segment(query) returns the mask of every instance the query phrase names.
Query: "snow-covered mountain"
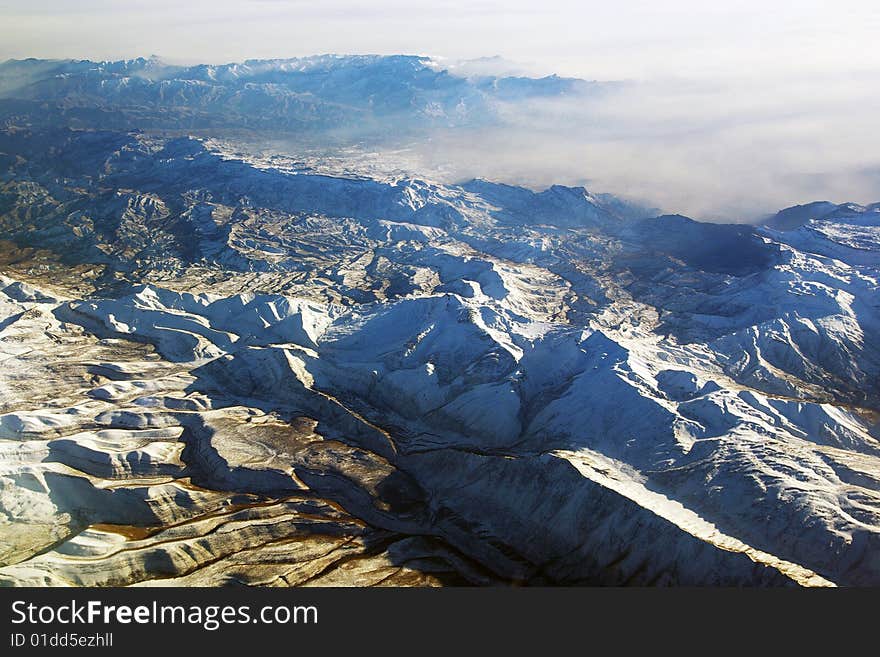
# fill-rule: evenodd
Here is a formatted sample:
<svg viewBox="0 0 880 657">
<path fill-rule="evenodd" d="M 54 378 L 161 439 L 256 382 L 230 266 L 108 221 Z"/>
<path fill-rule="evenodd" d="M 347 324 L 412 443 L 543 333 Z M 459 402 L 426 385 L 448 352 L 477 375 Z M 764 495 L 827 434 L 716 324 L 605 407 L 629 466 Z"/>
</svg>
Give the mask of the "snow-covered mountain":
<svg viewBox="0 0 880 657">
<path fill-rule="evenodd" d="M 395 136 L 429 127 L 479 126 L 496 120 L 498 104 L 600 91 L 606 85 L 553 75 L 542 78 L 453 75 L 426 56 L 345 56 L 327 55 L 297 59 L 255 60 L 223 65 L 172 66 L 155 58 L 105 62 L 80 61 L 10 60 L 0 64 L 0 110 L 14 109 L 43 114 L 37 120 L 95 128 L 233 129 L 269 130 L 314 135 L 332 132 L 346 137 Z"/>
<path fill-rule="evenodd" d="M 451 186 L 409 176 L 363 172 L 355 160 L 331 172 L 320 158 L 289 159 L 236 154 L 218 140 L 127 131 L 49 128 L 11 112 L 0 135 L 0 510 L 0 582 L 12 584 L 423 584 L 452 583 L 852 585 L 880 584 L 880 214 L 877 207 L 818 203 L 785 210 L 764 226 L 704 224 L 676 215 L 663 215 L 587 189 L 555 186 L 539 192 L 479 179 Z M 18 70 L 36 66 L 56 98 L 127 78 L 151 100 L 167 79 L 243 90 L 245 84 L 274 85 L 302 74 L 319 102 L 350 104 L 315 81 L 340 76 L 373 85 L 333 59 L 171 69 L 143 59 L 119 64 L 7 62 L 3 80 L 26 78 L 33 99 L 47 88 Z M 444 95 L 447 84 L 486 94 L 483 82 L 444 78 L 419 58 L 363 59 L 362 66 L 392 65 L 414 72 L 406 90 Z M 101 99 L 128 94 L 119 83 Z"/>
</svg>

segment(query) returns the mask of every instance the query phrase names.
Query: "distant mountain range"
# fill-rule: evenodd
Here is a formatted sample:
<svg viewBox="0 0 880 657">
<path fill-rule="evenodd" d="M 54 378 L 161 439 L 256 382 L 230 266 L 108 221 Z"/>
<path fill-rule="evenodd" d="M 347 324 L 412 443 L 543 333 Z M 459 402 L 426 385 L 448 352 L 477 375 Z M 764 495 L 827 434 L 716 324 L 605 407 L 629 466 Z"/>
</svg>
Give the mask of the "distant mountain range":
<svg viewBox="0 0 880 657">
<path fill-rule="evenodd" d="M 50 103 L 52 124 L 64 121 L 78 127 L 194 129 L 270 129 L 296 132 L 351 131 L 358 135 L 386 134 L 434 126 L 476 126 L 495 120 L 497 104 L 597 92 L 603 84 L 553 76 L 540 78 L 483 76 L 463 77 L 451 74 L 425 56 L 325 56 L 280 60 L 250 60 L 243 63 L 184 67 L 168 65 L 155 58 L 111 62 L 26 60 L 10 60 L 0 64 L 0 109 L 12 107 L 27 108 L 34 103 Z"/>
</svg>

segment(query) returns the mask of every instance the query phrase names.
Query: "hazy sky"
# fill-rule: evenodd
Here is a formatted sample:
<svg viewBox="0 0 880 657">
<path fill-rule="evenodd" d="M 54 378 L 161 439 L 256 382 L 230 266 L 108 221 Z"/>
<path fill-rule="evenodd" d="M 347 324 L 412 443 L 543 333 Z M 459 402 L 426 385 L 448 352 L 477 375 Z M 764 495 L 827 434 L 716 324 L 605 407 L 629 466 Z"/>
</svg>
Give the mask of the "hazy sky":
<svg viewBox="0 0 880 657">
<path fill-rule="evenodd" d="M 419 53 L 469 58 L 496 54 L 559 73 L 601 78 L 712 74 L 860 70 L 880 68 L 880 11 L 876 0 L 743 0 L 720 2 L 708 0 L 435 0 L 428 2 L 397 0 L 175 0 L 0 0 L 0 58 L 33 56 L 111 59 L 157 54 L 169 59 L 217 63 L 253 57 L 281 57 L 320 53 Z"/>
<path fill-rule="evenodd" d="M 566 102 L 537 106 L 512 119 L 517 128 L 473 138 L 426 139 L 422 147 L 425 164 L 456 172 L 534 184 L 586 182 L 592 189 L 643 198 L 666 209 L 704 218 L 743 220 L 789 205 L 816 199 L 864 202 L 880 201 L 880 0 L 504 0 L 363 1 L 347 0 L 0 0 L 0 59 L 28 57 L 115 59 L 155 54 L 174 63 L 213 63 L 325 53 L 426 54 L 455 60 L 499 55 L 533 74 L 557 73 L 601 80 L 626 79 L 638 81 L 599 103 Z"/>
</svg>

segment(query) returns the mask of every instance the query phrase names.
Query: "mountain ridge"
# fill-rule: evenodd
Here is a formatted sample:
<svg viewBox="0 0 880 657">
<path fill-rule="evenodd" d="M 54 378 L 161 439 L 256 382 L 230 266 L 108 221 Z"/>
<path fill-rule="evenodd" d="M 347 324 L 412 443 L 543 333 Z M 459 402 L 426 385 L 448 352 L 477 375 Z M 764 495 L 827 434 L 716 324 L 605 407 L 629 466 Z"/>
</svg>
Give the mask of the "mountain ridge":
<svg viewBox="0 0 880 657">
<path fill-rule="evenodd" d="M 653 210 L 581 187 L 553 185 L 538 191 L 477 178 L 453 185 L 378 164 L 357 150 L 260 153 L 224 134 L 153 130 L 154 107 L 126 113 L 101 130 L 71 127 L 98 117 L 75 104 L 40 117 L 29 103 L 4 105 L 0 144 L 0 583 L 10 585 L 335 585 L 550 584 L 795 586 L 874 585 L 880 582 L 880 216 L 875 205 L 819 203 L 786 209 L 764 225 L 710 224 Z M 369 79 L 354 92 L 368 106 Z M 459 88 L 481 95 L 478 81 Z"/>
</svg>

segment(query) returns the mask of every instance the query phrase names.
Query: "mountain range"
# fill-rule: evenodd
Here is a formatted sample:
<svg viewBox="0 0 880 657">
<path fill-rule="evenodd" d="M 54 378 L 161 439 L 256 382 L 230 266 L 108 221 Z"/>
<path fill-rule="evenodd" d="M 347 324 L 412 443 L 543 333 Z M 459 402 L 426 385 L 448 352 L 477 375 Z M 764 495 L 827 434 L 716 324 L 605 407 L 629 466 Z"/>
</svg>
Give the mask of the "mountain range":
<svg viewBox="0 0 880 657">
<path fill-rule="evenodd" d="M 53 126 L 64 125 L 85 128 L 192 130 L 245 130 L 282 132 L 325 138 L 334 134 L 348 138 L 384 138 L 407 135 L 435 127 L 476 127 L 497 121 L 499 106 L 539 98 L 576 97 L 580 94 L 598 93 L 615 83 L 598 83 L 552 75 L 543 78 L 485 75 L 465 77 L 453 75 L 426 56 L 348 56 L 326 55 L 296 59 L 274 60 L 251 60 L 236 64 L 184 66 L 169 65 L 156 58 L 103 62 L 82 61 L 8 60 L 0 65 L 0 111 L 43 112 L 39 120 Z"/>
<path fill-rule="evenodd" d="M 455 130 L 497 120 L 496 106 L 537 96 L 601 92 L 601 85 L 562 78 L 456 77 L 424 57 L 324 57 L 176 68 L 150 58 L 113 63 L 13 61 L 0 65 L 0 581 L 13 585 L 386 585 L 485 584 L 853 586 L 880 584 L 880 204 L 815 202 L 782 210 L 761 225 L 704 223 L 582 188 L 556 185 L 539 191 L 482 178 L 452 183 L 366 167 L 355 152 L 330 160 L 312 149 L 287 156 L 251 151 L 229 131 L 299 131 L 319 141 L 337 129 L 377 138 L 395 125 L 407 132 L 440 122 Z"/>
</svg>

